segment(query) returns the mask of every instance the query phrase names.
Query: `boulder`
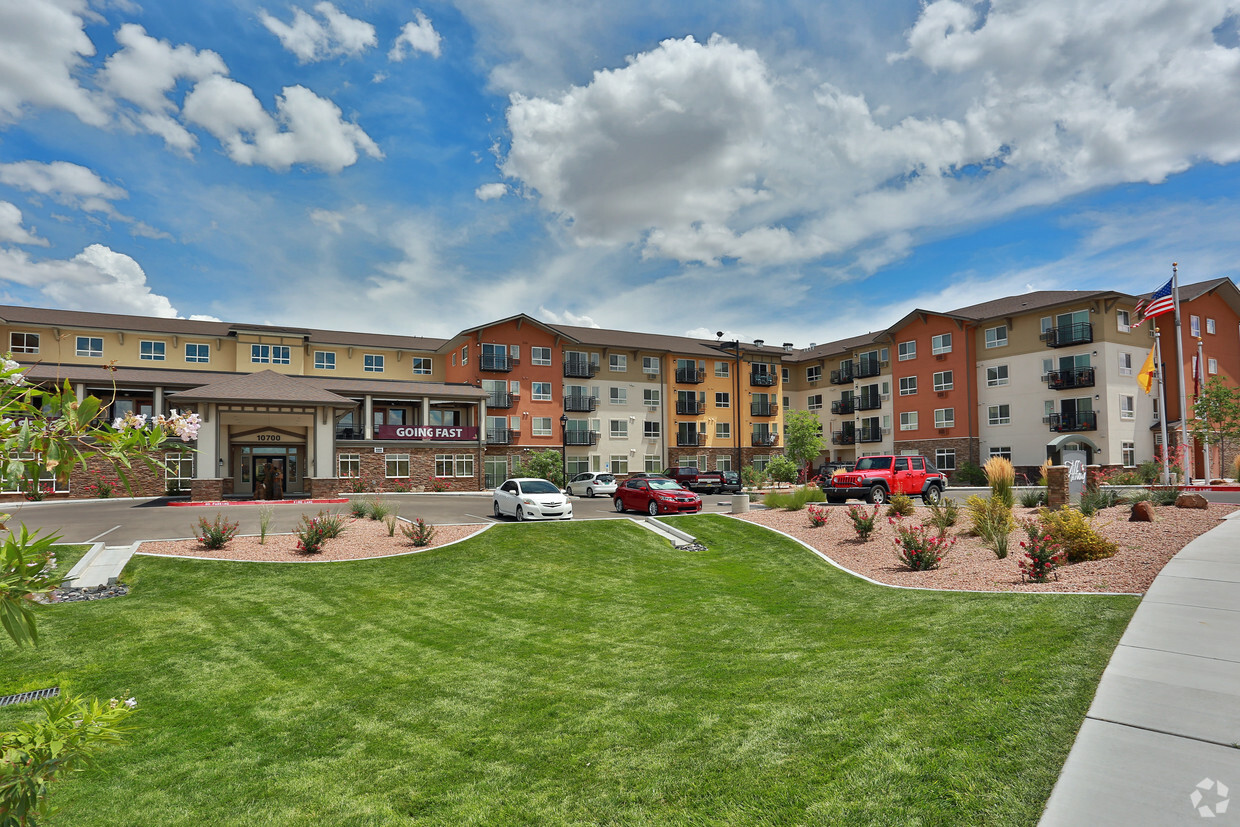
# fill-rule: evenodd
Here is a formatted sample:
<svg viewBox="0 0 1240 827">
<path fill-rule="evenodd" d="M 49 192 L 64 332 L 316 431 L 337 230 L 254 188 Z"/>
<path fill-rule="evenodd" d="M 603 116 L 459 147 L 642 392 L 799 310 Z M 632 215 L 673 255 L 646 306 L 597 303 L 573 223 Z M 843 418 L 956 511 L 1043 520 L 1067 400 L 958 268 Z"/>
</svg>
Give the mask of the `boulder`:
<svg viewBox="0 0 1240 827">
<path fill-rule="evenodd" d="M 1155 510 L 1153 504 L 1148 501 L 1141 501 L 1133 505 L 1129 519 L 1130 522 L 1152 522 L 1156 521 Z"/>
<path fill-rule="evenodd" d="M 1181 492 L 1177 497 L 1175 503 L 1175 507 L 1180 508 L 1187 508 L 1204 510 L 1208 508 L 1208 502 L 1202 494 L 1190 492 Z"/>
</svg>

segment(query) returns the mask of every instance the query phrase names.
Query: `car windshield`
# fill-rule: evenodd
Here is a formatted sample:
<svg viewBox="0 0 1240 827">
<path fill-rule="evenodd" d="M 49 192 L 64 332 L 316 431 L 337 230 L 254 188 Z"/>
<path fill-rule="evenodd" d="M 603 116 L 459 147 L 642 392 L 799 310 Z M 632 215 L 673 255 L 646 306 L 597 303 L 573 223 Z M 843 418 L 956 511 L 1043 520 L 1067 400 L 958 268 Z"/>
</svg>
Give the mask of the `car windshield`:
<svg viewBox="0 0 1240 827">
<path fill-rule="evenodd" d="M 543 480 L 528 480 L 520 483 L 522 492 L 526 494 L 556 494 L 560 493 L 559 488 L 550 482 Z"/>
<path fill-rule="evenodd" d="M 856 465 L 855 470 L 859 471 L 870 470 L 890 469 L 892 461 L 892 457 L 869 457 L 861 458 Z"/>
<path fill-rule="evenodd" d="M 672 480 L 653 478 L 649 480 L 649 487 L 654 490 L 683 490 L 681 486 L 676 482 Z"/>
<path fill-rule="evenodd" d="M 605 484 L 609 484 L 615 481 L 615 477 L 609 474 L 603 474 L 596 477 L 597 481 Z"/>
</svg>

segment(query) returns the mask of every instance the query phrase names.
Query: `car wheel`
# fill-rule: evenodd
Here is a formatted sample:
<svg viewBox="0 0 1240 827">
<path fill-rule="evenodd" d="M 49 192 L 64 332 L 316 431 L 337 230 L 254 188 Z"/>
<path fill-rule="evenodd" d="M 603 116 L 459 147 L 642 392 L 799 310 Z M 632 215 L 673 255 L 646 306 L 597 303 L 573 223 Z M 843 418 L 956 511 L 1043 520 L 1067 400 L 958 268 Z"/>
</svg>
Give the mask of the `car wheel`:
<svg viewBox="0 0 1240 827">
<path fill-rule="evenodd" d="M 880 485 L 875 485 L 870 488 L 867 501 L 872 504 L 881 505 L 887 502 L 887 490 Z"/>
<path fill-rule="evenodd" d="M 500 508 L 498 501 L 493 501 L 493 511 L 494 517 L 498 520 L 503 518 L 503 514 Z"/>
<path fill-rule="evenodd" d="M 614 500 L 614 507 L 616 512 L 621 513 L 625 513 L 625 507 L 623 502 L 621 498 L 617 497 Z"/>
<path fill-rule="evenodd" d="M 647 512 L 652 516 L 657 516 L 659 512 L 658 505 L 655 500 L 651 500 L 648 505 Z"/>
<path fill-rule="evenodd" d="M 518 506 L 515 513 L 515 517 L 518 522 L 524 522 L 526 519 L 525 513 L 522 508 Z"/>
<path fill-rule="evenodd" d="M 936 485 L 930 485 L 923 495 L 923 502 L 927 505 L 936 505 L 942 502 L 942 489 Z"/>
<path fill-rule="evenodd" d="M 591 486 L 586 489 L 586 498 L 594 498 L 595 494 L 594 490 Z"/>
</svg>

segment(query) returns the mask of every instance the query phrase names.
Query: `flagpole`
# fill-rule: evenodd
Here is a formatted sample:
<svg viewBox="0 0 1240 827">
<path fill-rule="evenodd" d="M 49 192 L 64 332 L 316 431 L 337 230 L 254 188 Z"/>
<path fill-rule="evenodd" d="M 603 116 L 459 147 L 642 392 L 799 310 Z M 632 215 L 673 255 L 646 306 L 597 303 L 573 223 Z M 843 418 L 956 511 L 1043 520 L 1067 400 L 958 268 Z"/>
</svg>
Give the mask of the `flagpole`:
<svg viewBox="0 0 1240 827">
<path fill-rule="evenodd" d="M 1180 444 L 1184 454 L 1184 472 L 1190 485 L 1194 477 L 1192 452 L 1189 447 L 1187 424 L 1188 416 L 1187 399 L 1182 338 L 1182 328 L 1180 302 L 1178 290 L 1178 264 L 1173 261 L 1173 291 L 1174 325 L 1176 336 L 1177 370 L 1179 389 L 1179 396 L 1181 420 L 1180 430 L 1181 436 Z"/>
<path fill-rule="evenodd" d="M 1170 485 L 1169 455 L 1169 448 L 1167 428 L 1167 412 L 1165 394 L 1164 372 L 1160 344 L 1160 333 L 1155 323 L 1154 329 L 1156 362 L 1155 366 L 1158 382 L 1161 439 L 1163 448 L 1162 453 L 1162 463 L 1163 467 L 1162 480 L 1164 485 Z"/>
<path fill-rule="evenodd" d="M 1195 374 L 1196 379 L 1194 384 L 1195 396 L 1194 403 L 1200 399 L 1200 393 L 1205 381 L 1205 365 L 1202 339 L 1198 336 L 1197 343 L 1197 370 Z M 1203 434 L 1203 462 L 1204 466 L 1203 475 L 1207 484 L 1212 474 L 1209 442 L 1208 421 L 1206 417 L 1202 417 L 1202 421 L 1206 424 Z"/>
</svg>

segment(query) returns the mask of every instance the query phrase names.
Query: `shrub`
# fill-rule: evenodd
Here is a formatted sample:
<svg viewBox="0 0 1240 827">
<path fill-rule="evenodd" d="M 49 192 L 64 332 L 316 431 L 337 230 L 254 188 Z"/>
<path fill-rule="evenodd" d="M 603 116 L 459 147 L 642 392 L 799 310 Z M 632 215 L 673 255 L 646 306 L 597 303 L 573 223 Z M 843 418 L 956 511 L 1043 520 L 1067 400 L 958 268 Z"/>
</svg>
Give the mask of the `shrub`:
<svg viewBox="0 0 1240 827">
<path fill-rule="evenodd" d="M 1037 484 L 1044 487 L 1048 486 L 1049 482 L 1049 470 L 1052 465 L 1051 461 L 1049 458 L 1043 462 L 1039 469 L 1039 475 Z"/>
<path fill-rule="evenodd" d="M 349 511 L 351 516 L 358 519 L 366 517 L 370 510 L 370 498 L 358 497 L 356 498 L 351 498 L 349 504 Z"/>
<path fill-rule="evenodd" d="M 347 491 L 354 493 L 361 493 L 368 490 L 368 484 L 363 476 L 349 477 L 345 485 Z"/>
<path fill-rule="evenodd" d="M 1099 510 L 1117 505 L 1120 498 L 1118 492 L 1111 489 L 1092 488 L 1087 490 L 1082 494 L 1080 504 L 1080 511 L 1087 516 L 1091 516 Z"/>
<path fill-rule="evenodd" d="M 867 513 L 863 507 L 853 505 L 848 507 L 848 513 L 858 537 L 863 542 L 867 542 L 875 527 L 877 515 L 880 507 L 876 505 L 872 511 Z"/>
<path fill-rule="evenodd" d="M 379 496 L 367 503 L 367 516 L 372 520 L 384 520 L 391 512 L 391 507 L 384 502 Z"/>
<path fill-rule="evenodd" d="M 766 471 L 770 478 L 778 482 L 791 483 L 796 481 L 798 473 L 798 469 L 796 463 L 788 457 L 781 455 L 772 458 L 768 463 Z"/>
<path fill-rule="evenodd" d="M 86 492 L 98 498 L 109 498 L 113 496 L 117 483 L 95 472 L 94 476 L 95 482 L 86 487 Z"/>
<path fill-rule="evenodd" d="M 336 512 L 329 512 L 325 510 L 320 510 L 316 516 L 326 539 L 333 539 L 343 534 L 347 527 L 347 525 L 343 515 Z"/>
<path fill-rule="evenodd" d="M 239 528 L 239 522 L 230 523 L 217 512 L 214 520 L 209 523 L 205 517 L 200 517 L 198 530 L 195 534 L 195 539 L 206 548 L 216 550 L 222 548 L 235 537 Z"/>
<path fill-rule="evenodd" d="M 1159 487 L 1151 488 L 1151 501 L 1158 505 L 1174 505 L 1180 491 L 1179 486 L 1163 486 Z"/>
<path fill-rule="evenodd" d="M 266 537 L 270 529 L 270 524 L 274 514 L 274 507 L 269 505 L 264 505 L 259 507 L 259 541 L 260 545 L 265 545 Z"/>
<path fill-rule="evenodd" d="M 1127 505 L 1134 505 L 1140 502 L 1147 501 L 1151 501 L 1153 497 L 1152 493 L 1148 489 L 1144 490 L 1136 491 L 1127 494 L 1122 498 L 1122 502 Z"/>
<path fill-rule="evenodd" d="M 889 518 L 889 523 L 895 527 L 896 537 L 894 541 L 898 559 L 914 571 L 924 571 L 938 568 L 945 550 L 956 543 L 956 537 L 948 541 L 939 536 L 931 536 L 927 531 L 927 525 L 905 526 L 902 522 Z"/>
<path fill-rule="evenodd" d="M 929 505 L 930 514 L 927 523 L 936 527 L 940 537 L 944 536 L 949 528 L 955 526 L 959 515 L 959 507 L 953 499 L 946 498 L 940 503 L 933 503 Z"/>
<path fill-rule="evenodd" d="M 388 537 L 394 537 L 398 520 L 398 515 L 394 512 L 387 515 L 384 519 L 388 532 Z"/>
<path fill-rule="evenodd" d="M 448 488 L 447 484 L 437 477 L 431 477 L 429 480 L 428 489 L 432 492 L 437 493 L 441 493 L 447 490 Z M 518 473 L 518 469 L 514 469 L 514 474 Z M 549 480 L 558 485 L 558 483 L 554 480 Z"/>
<path fill-rule="evenodd" d="M 1119 550 L 1116 544 L 1106 539 L 1096 532 L 1090 522 L 1080 510 L 1070 507 L 1052 511 L 1046 508 L 1039 510 L 1038 522 L 1043 536 L 1049 536 L 1052 542 L 1060 546 L 1068 562 L 1078 562 L 1109 558 Z"/>
<path fill-rule="evenodd" d="M 1045 489 L 1036 489 L 1021 492 L 1020 497 L 1020 503 L 1022 507 L 1029 508 L 1036 508 L 1047 504 L 1047 493 Z"/>
<path fill-rule="evenodd" d="M 307 554 L 316 554 L 322 551 L 323 544 L 328 538 L 328 530 L 325 526 L 324 521 L 320 516 L 310 517 L 303 515 L 299 524 L 294 533 L 297 538 L 297 551 Z"/>
<path fill-rule="evenodd" d="M 546 479 L 562 489 L 565 483 L 563 472 L 563 458 L 559 450 L 549 448 L 534 452 L 514 461 L 512 476 L 523 477 Z M 447 491 L 447 483 L 440 478 L 432 476 L 429 481 L 430 491 L 439 492 Z"/>
<path fill-rule="evenodd" d="M 1019 543 L 1024 552 L 1024 558 L 1017 563 L 1023 577 L 1033 582 L 1045 582 L 1052 573 L 1058 580 L 1057 569 L 1062 563 L 1065 557 L 1062 547 L 1056 543 L 1051 535 L 1042 532 L 1038 522 L 1029 520 L 1022 523 L 1029 540 Z"/>
<path fill-rule="evenodd" d="M 765 484 L 767 474 L 751 465 L 741 468 L 741 478 L 743 483 L 746 488 L 751 489 L 761 487 Z"/>
<path fill-rule="evenodd" d="M 804 508 L 809 502 L 825 502 L 825 495 L 819 488 L 807 486 L 788 492 L 768 492 L 763 499 L 763 504 L 770 508 L 781 508 L 792 511 L 798 511 Z"/>
<path fill-rule="evenodd" d="M 421 518 L 417 518 L 411 523 L 401 524 L 401 533 L 416 547 L 424 547 L 429 545 L 433 540 L 435 532 L 435 527 Z"/>
<path fill-rule="evenodd" d="M 962 462 L 958 468 L 951 474 L 951 481 L 953 485 L 963 485 L 972 486 L 983 485 L 987 483 L 987 479 L 985 474 L 981 468 L 968 460 Z"/>
<path fill-rule="evenodd" d="M 907 494 L 897 493 L 891 496 L 888 507 L 885 513 L 889 517 L 902 517 L 911 516 L 914 512 L 914 504 L 912 500 Z"/>
<path fill-rule="evenodd" d="M 1013 488 L 1015 481 L 1015 469 L 1011 462 L 1002 456 L 991 456 L 984 465 L 983 470 L 992 491 L 991 499 L 997 499 L 1003 502 L 1009 510 L 1014 504 Z"/>
<path fill-rule="evenodd" d="M 994 551 L 999 559 L 1007 557 L 1009 533 L 1016 527 L 1010 507 L 997 497 L 985 498 L 976 495 L 969 497 L 967 503 L 972 533 L 982 537 L 986 545 Z"/>
<path fill-rule="evenodd" d="M 830 512 L 824 508 L 807 508 L 807 514 L 811 528 L 819 528 L 825 526 L 828 520 Z"/>
</svg>

